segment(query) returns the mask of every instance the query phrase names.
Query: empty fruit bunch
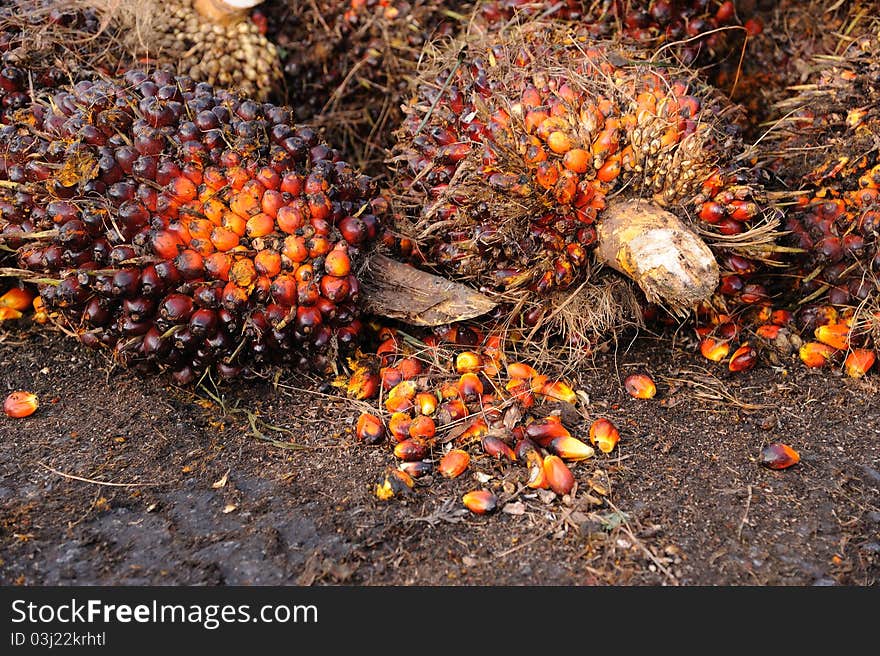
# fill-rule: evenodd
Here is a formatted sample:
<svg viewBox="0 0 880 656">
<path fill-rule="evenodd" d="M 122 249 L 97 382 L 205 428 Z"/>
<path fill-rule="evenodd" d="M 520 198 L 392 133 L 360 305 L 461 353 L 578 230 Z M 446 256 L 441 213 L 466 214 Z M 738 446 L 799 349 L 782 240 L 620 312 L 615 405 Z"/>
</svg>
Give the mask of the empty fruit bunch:
<svg viewBox="0 0 880 656">
<path fill-rule="evenodd" d="M 328 138 L 350 153 L 357 153 L 357 164 L 380 169 L 392 127 L 399 122 L 399 107 L 407 93 L 409 78 L 415 71 L 419 55 L 425 43 L 453 32 L 457 9 L 466 3 L 423 0 L 408 2 L 392 0 L 318 0 L 314 2 L 300 2 L 296 0 L 270 0 L 256 10 L 256 15 L 267 24 L 267 34 L 281 49 L 287 95 L 297 107 L 297 119 L 312 121 L 326 130 Z"/>
<path fill-rule="evenodd" d="M 769 158 L 786 184 L 795 191 L 785 225 L 790 243 L 804 251 L 786 271 L 794 297 L 795 319 L 805 338 L 832 347 L 842 360 L 851 351 L 876 348 L 880 321 L 880 301 L 878 236 L 880 232 L 880 103 L 880 59 L 877 54 L 880 43 L 880 21 L 858 10 L 851 15 L 838 55 L 816 58 L 817 72 L 808 83 L 795 88 L 793 95 L 782 103 L 778 112 L 788 114 L 768 141 Z M 821 349 L 814 344 L 801 354 L 807 364 L 823 364 L 823 359 L 814 357 Z M 863 364 L 874 360 L 857 357 Z"/>
<path fill-rule="evenodd" d="M 419 80 L 417 94 L 408 106 L 395 151 L 401 194 L 395 215 L 398 245 L 422 265 L 473 285 L 500 302 L 506 317 L 524 327 L 540 326 L 550 317 L 571 335 L 590 336 L 640 321 L 645 299 L 681 316 L 699 304 L 730 316 L 768 302 L 768 291 L 751 277 L 775 257 L 777 216 L 763 204 L 759 188 L 752 183 L 750 158 L 729 118 L 736 110 L 684 68 L 645 59 L 642 52 L 554 24 L 534 21 L 459 40 L 433 56 Z"/>
<path fill-rule="evenodd" d="M 359 336 L 357 264 L 364 244 L 376 233 L 378 220 L 371 207 L 372 180 L 355 172 L 308 127 L 292 125 L 291 110 L 246 99 L 170 73 L 130 71 L 121 79 L 81 83 L 39 98 L 25 113 L 28 120 L 0 129 L 0 191 L 3 195 L 0 234 L 6 245 L 17 250 L 20 277 L 38 279 L 41 298 L 86 344 L 110 347 L 121 362 L 168 368 L 182 384 L 213 365 L 222 376 L 231 376 L 252 361 L 291 359 L 320 367 L 336 348 L 352 343 Z"/>
</svg>

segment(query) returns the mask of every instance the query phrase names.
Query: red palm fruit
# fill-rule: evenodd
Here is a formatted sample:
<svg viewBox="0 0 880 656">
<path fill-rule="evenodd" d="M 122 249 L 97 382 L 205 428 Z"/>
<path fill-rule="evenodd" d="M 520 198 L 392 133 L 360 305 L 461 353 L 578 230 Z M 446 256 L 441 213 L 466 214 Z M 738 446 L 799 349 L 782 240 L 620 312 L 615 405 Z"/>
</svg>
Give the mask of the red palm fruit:
<svg viewBox="0 0 880 656">
<path fill-rule="evenodd" d="M 577 396 L 570 386 L 561 381 L 554 381 L 543 384 L 538 391 L 542 395 L 548 398 L 573 404 L 577 402 Z"/>
<path fill-rule="evenodd" d="M 590 443 L 595 444 L 603 453 L 612 453 L 620 438 L 618 429 L 610 420 L 603 418 L 599 418 L 593 422 L 589 430 Z"/>
<path fill-rule="evenodd" d="M 393 412 L 388 423 L 388 429 L 391 434 L 399 443 L 411 437 L 410 430 L 413 419 L 407 412 Z"/>
<path fill-rule="evenodd" d="M 357 439 L 368 444 L 377 444 L 384 438 L 385 430 L 381 420 L 374 415 L 367 413 L 362 413 L 359 417 L 357 421 L 355 434 Z"/>
<path fill-rule="evenodd" d="M 469 412 L 462 399 L 457 398 L 455 399 L 450 399 L 441 403 L 437 410 L 436 419 L 440 425 L 445 425 L 462 419 L 468 416 Z"/>
<path fill-rule="evenodd" d="M 482 367 L 482 360 L 479 355 L 471 351 L 465 351 L 457 355 L 455 363 L 456 372 L 463 374 L 472 373 L 470 374 L 478 373 Z"/>
<path fill-rule="evenodd" d="M 459 386 L 455 383 L 447 381 L 440 385 L 439 391 L 441 399 L 460 399 L 461 397 Z"/>
<path fill-rule="evenodd" d="M 400 383 L 403 379 L 403 373 L 396 367 L 384 367 L 380 369 L 380 376 L 383 389 L 390 390 Z"/>
<path fill-rule="evenodd" d="M 800 461 L 799 453 L 789 446 L 781 443 L 773 443 L 764 447 L 761 451 L 759 459 L 760 464 L 771 469 L 784 469 L 792 466 Z"/>
<path fill-rule="evenodd" d="M 543 465 L 544 475 L 549 488 L 560 495 L 565 495 L 570 493 L 574 485 L 574 477 L 572 473 L 565 463 L 557 455 L 548 455 L 544 458 Z"/>
<path fill-rule="evenodd" d="M 862 348 L 854 348 L 848 353 L 844 364 L 846 372 L 850 377 L 858 378 L 864 376 L 867 372 L 874 365 L 876 358 L 874 351 Z"/>
<path fill-rule="evenodd" d="M 438 406 L 438 400 L 436 394 L 425 392 L 420 392 L 415 396 L 414 404 L 417 411 L 421 414 L 427 416 L 433 415 L 436 411 Z"/>
<path fill-rule="evenodd" d="M 649 375 L 641 374 L 633 374 L 628 376 L 624 381 L 624 386 L 627 392 L 633 397 L 639 399 L 652 399 L 656 394 L 656 385 Z"/>
<path fill-rule="evenodd" d="M 462 502 L 467 509 L 476 514 L 485 514 L 493 512 L 496 508 L 498 500 L 496 496 L 491 492 L 486 490 L 477 490 L 466 493 L 462 498 Z"/>
<path fill-rule="evenodd" d="M 729 370 L 734 372 L 750 370 L 754 367 L 757 362 L 757 351 L 747 342 L 736 349 L 730 359 L 728 366 Z"/>
<path fill-rule="evenodd" d="M 458 391 L 465 400 L 469 400 L 480 396 L 483 394 L 484 388 L 483 384 L 478 375 L 471 373 L 466 373 L 461 376 L 458 383 Z"/>
<path fill-rule="evenodd" d="M 847 349 L 849 345 L 849 337 L 851 330 L 850 326 L 844 323 L 836 323 L 818 326 L 815 330 L 815 336 L 818 341 L 839 350 Z"/>
<path fill-rule="evenodd" d="M 583 460 L 592 457 L 595 453 L 594 449 L 580 440 L 572 437 L 558 437 L 551 440 L 546 447 L 550 452 L 566 460 L 575 461 Z"/>
<path fill-rule="evenodd" d="M 500 459 L 505 458 L 511 461 L 515 461 L 517 459 L 513 449 L 500 438 L 494 435 L 488 434 L 483 436 L 481 442 L 483 450 L 487 455 Z"/>
<path fill-rule="evenodd" d="M 516 402 L 526 410 L 534 406 L 535 399 L 530 387 L 529 383 L 521 379 L 513 379 L 505 385 L 505 388 Z"/>
<path fill-rule="evenodd" d="M 832 346 L 818 342 L 807 342 L 799 348 L 799 356 L 806 366 L 812 368 L 819 368 L 825 366 L 829 360 L 833 357 L 836 351 Z"/>
<path fill-rule="evenodd" d="M 524 460 L 528 468 L 528 474 L 527 487 L 534 489 L 549 489 L 549 482 L 544 467 L 544 459 L 538 451 L 534 450 L 530 450 L 525 453 Z"/>
<path fill-rule="evenodd" d="M 35 297 L 34 293 L 28 289 L 20 287 L 12 287 L 0 297 L 0 308 L 6 308 L 17 311 L 24 311 L 31 307 Z"/>
<path fill-rule="evenodd" d="M 730 348 L 728 340 L 718 340 L 712 337 L 704 337 L 701 341 L 700 346 L 701 354 L 706 358 L 714 362 L 719 362 L 728 356 Z"/>
<path fill-rule="evenodd" d="M 31 415 L 38 409 L 38 400 L 36 395 L 30 392 L 24 391 L 14 391 L 7 396 L 4 402 L 4 411 L 7 416 L 11 418 L 23 418 Z"/>
<path fill-rule="evenodd" d="M 449 478 L 456 478 L 466 470 L 470 461 L 470 455 L 465 451 L 457 449 L 453 449 L 448 452 L 441 458 L 438 469 L 442 476 Z"/>
<path fill-rule="evenodd" d="M 757 336 L 767 340 L 773 340 L 777 338 L 783 328 L 776 324 L 770 324 L 763 324 L 758 327 L 755 332 Z"/>
<path fill-rule="evenodd" d="M 428 454 L 428 445 L 421 440 L 413 438 L 409 438 L 398 443 L 394 448 L 394 455 L 402 460 L 409 461 L 415 461 L 424 459 Z"/>
<path fill-rule="evenodd" d="M 396 365 L 402 375 L 404 380 L 410 380 L 417 377 L 424 371 L 421 362 L 417 359 L 412 357 L 408 357 L 400 360 Z"/>
<path fill-rule="evenodd" d="M 525 435 L 541 446 L 546 446 L 552 440 L 556 438 L 571 438 L 569 431 L 555 418 L 548 417 L 543 420 L 536 421 L 529 424 L 525 427 Z"/>
<path fill-rule="evenodd" d="M 409 435 L 414 438 L 417 438 L 423 441 L 430 441 L 436 436 L 436 426 L 434 420 L 424 415 L 420 415 L 412 419 L 409 429 Z"/>
</svg>

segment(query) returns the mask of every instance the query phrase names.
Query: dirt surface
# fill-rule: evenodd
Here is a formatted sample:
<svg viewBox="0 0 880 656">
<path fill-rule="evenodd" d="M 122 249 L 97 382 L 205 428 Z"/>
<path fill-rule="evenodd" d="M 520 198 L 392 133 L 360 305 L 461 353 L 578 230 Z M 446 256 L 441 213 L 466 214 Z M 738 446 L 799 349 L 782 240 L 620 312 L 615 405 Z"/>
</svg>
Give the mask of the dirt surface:
<svg viewBox="0 0 880 656">
<path fill-rule="evenodd" d="M 368 447 L 354 441 L 350 429 L 359 411 L 318 381 L 285 373 L 275 382 L 257 380 L 211 389 L 184 390 L 110 366 L 104 355 L 86 350 L 58 332 L 0 329 L 0 392 L 28 388 L 42 399 L 37 413 L 27 419 L 0 418 L 0 583 L 28 585 L 258 584 L 445 585 L 877 585 L 880 580 L 880 376 L 855 381 L 832 371 L 808 371 L 794 362 L 788 370 L 766 366 L 736 376 L 691 354 L 687 345 L 646 338 L 604 355 L 578 373 L 580 387 L 590 396 L 587 417 L 607 416 L 622 429 L 620 449 L 573 466 L 579 484 L 572 499 L 549 499 L 521 486 L 524 469 L 483 458 L 459 479 L 420 480 L 412 497 L 381 502 L 372 495 L 374 480 L 394 460 L 387 445 Z M 461 494 L 478 486 L 473 471 L 490 474 L 506 507 L 493 515 L 475 516 L 462 508 Z M 801 462 L 789 470 L 771 471 L 756 463 L 762 446 L 782 440 L 801 452 Z M 648 402 L 631 399 L 620 382 L 632 371 L 649 372 L 658 383 L 659 395 Z M 589 424 L 582 420 L 572 432 L 582 435 Z"/>
</svg>

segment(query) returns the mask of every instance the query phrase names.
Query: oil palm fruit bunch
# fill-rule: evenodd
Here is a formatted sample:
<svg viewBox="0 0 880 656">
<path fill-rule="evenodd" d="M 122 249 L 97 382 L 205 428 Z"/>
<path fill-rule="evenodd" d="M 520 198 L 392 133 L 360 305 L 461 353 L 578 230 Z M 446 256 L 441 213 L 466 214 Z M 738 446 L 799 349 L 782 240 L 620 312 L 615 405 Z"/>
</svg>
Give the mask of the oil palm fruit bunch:
<svg viewBox="0 0 880 656">
<path fill-rule="evenodd" d="M 477 2 L 474 17 L 476 25 L 494 29 L 506 22 L 533 18 L 566 20 L 575 22 L 595 37 L 624 39 L 651 49 L 662 48 L 677 56 L 682 63 L 689 65 L 702 65 L 722 61 L 741 44 L 746 30 L 758 31 L 759 26 L 751 16 L 753 2 L 748 0 L 602 0 L 598 2 L 587 0 L 566 0 L 562 2 L 550 0 L 485 0 Z"/>
<path fill-rule="evenodd" d="M 282 57 L 287 96 L 296 99 L 297 119 L 322 127 L 328 139 L 354 157 L 353 162 L 368 171 L 384 172 L 382 164 L 392 127 L 399 123 L 399 107 L 408 92 L 408 79 L 415 71 L 420 53 L 427 42 L 451 34 L 465 17 L 455 13 L 467 3 L 432 0 L 318 0 L 312 3 L 293 0 L 270 0 L 256 11 L 266 23 L 268 37 L 278 44 Z"/>
<path fill-rule="evenodd" d="M 385 499 L 407 492 L 413 487 L 411 479 L 433 474 L 449 479 L 461 476 L 475 463 L 495 463 L 505 473 L 497 478 L 499 486 L 510 474 L 532 489 L 551 489 L 561 496 L 571 492 L 577 463 L 593 457 L 597 448 L 608 454 L 613 451 L 619 438 L 617 430 L 606 418 L 581 441 L 566 427 L 581 421 L 580 396 L 566 381 L 544 375 L 528 363 L 508 358 L 503 337 L 497 333 L 484 334 L 472 326 L 457 326 L 436 331 L 420 340 L 389 327 L 381 328 L 375 354 L 352 361 L 353 374 L 336 382 L 354 399 L 379 399 L 379 409 L 359 415 L 355 430 L 356 439 L 367 444 L 389 444 L 400 465 L 382 474 L 374 490 L 378 498 Z M 473 512 L 480 512 L 481 504 L 476 504 Z"/>
<path fill-rule="evenodd" d="M 855 4 L 837 54 L 816 58 L 817 73 L 805 84 L 793 88 L 792 96 L 781 103 L 777 111 L 783 116 L 769 143 L 768 157 L 780 178 L 789 186 L 793 197 L 785 225 L 790 243 L 804 252 L 785 273 L 790 274 L 796 322 L 807 342 L 801 350 L 801 358 L 811 367 L 842 360 L 851 375 L 860 375 L 873 365 L 880 335 L 880 300 L 878 236 L 880 232 L 880 77 L 880 20 L 862 11 L 864 4 Z"/>
<path fill-rule="evenodd" d="M 737 110 L 683 67 L 642 58 L 642 52 L 552 23 L 534 21 L 464 38 L 434 56 L 418 80 L 417 93 L 407 107 L 394 154 L 401 192 L 395 212 L 396 243 L 421 265 L 472 285 L 498 302 L 510 325 L 531 330 L 545 324 L 588 339 L 639 321 L 646 300 L 681 316 L 697 305 L 708 306 L 712 312 L 736 317 L 769 302 L 769 291 L 752 277 L 776 258 L 776 212 L 767 208 L 753 179 L 751 160 L 730 120 Z"/>
<path fill-rule="evenodd" d="M 157 64 L 174 67 L 177 73 L 218 86 L 228 87 L 257 100 L 265 100 L 278 91 L 281 76 L 278 52 L 249 18 L 248 9 L 261 0 L 158 0 L 109 2 L 105 0 L 66 0 L 62 2 L 43 0 L 13 0 L 0 11 L 0 50 L 4 50 L 4 64 L 16 68 L 15 88 L 10 92 L 27 93 L 31 81 L 52 87 L 62 81 L 72 83 L 99 73 L 116 76 L 133 67 Z"/>
<path fill-rule="evenodd" d="M 0 128 L 2 154 L 0 240 L 16 251 L 18 270 L 0 272 L 37 282 L 43 304 L 86 344 L 109 348 L 121 363 L 169 370 L 180 384 L 213 367 L 221 376 L 231 376 L 252 362 L 294 361 L 322 368 L 337 350 L 357 341 L 360 332 L 357 269 L 363 248 L 379 229 L 372 180 L 354 171 L 308 127 L 292 124 L 291 109 L 249 100 L 166 71 L 129 71 L 123 78 L 82 82 L 36 98 L 26 113 L 29 120 Z"/>
</svg>

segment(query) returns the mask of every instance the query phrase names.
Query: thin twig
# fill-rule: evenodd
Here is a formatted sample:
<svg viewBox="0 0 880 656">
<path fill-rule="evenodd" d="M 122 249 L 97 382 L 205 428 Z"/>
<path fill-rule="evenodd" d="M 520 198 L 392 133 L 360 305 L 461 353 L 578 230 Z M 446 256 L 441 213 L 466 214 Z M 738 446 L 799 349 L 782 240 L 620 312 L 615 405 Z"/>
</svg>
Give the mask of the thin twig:
<svg viewBox="0 0 880 656">
<path fill-rule="evenodd" d="M 746 502 L 743 516 L 738 528 L 737 535 L 737 539 L 740 540 L 743 528 L 747 520 L 751 502 L 752 500 L 752 486 L 749 484 L 747 487 L 747 492 L 748 494 Z"/>
<path fill-rule="evenodd" d="M 115 487 L 135 487 L 158 486 L 168 485 L 168 483 L 153 482 L 141 483 L 116 483 L 96 480 L 65 473 L 43 463 L 38 461 L 37 464 L 53 473 L 65 478 L 78 481 L 102 486 Z"/>
</svg>

